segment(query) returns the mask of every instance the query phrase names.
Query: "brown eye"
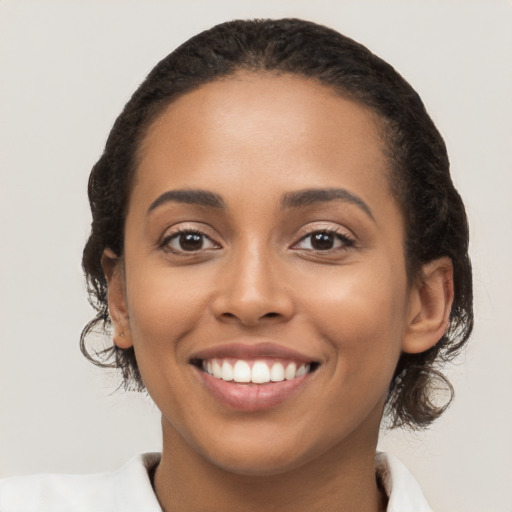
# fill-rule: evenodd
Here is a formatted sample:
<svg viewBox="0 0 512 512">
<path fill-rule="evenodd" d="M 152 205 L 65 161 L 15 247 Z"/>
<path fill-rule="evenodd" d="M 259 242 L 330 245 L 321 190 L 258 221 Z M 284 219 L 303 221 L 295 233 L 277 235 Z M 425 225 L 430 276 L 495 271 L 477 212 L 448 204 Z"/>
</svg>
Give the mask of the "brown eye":
<svg viewBox="0 0 512 512">
<path fill-rule="evenodd" d="M 187 251 L 192 251 L 201 249 L 203 245 L 203 238 L 201 234 L 195 233 L 186 233 L 178 235 L 178 243 L 181 249 Z"/>
<path fill-rule="evenodd" d="M 342 249 L 350 247 L 354 245 L 354 241 L 343 234 L 332 231 L 317 231 L 312 233 L 311 233 L 301 239 L 293 248 L 301 250 L 320 251 L 326 251 Z"/>
<path fill-rule="evenodd" d="M 313 249 L 320 250 L 328 250 L 333 248 L 336 240 L 334 235 L 331 233 L 322 232 L 320 233 L 316 233 L 311 236 L 311 245 Z"/>
<path fill-rule="evenodd" d="M 201 232 L 186 231 L 184 232 L 179 232 L 165 239 L 162 245 L 167 248 L 175 252 L 193 252 L 208 249 L 215 249 L 221 247 L 208 237 Z"/>
</svg>

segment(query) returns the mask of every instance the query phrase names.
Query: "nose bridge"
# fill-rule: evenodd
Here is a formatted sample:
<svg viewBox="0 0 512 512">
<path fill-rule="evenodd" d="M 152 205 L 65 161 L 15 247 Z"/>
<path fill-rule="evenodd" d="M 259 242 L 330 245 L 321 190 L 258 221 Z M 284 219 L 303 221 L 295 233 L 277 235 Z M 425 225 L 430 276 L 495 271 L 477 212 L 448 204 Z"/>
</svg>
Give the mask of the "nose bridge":
<svg viewBox="0 0 512 512">
<path fill-rule="evenodd" d="M 292 313 L 292 301 L 279 272 L 279 257 L 269 247 L 268 241 L 246 237 L 234 249 L 224 268 L 219 294 L 216 300 L 216 314 L 226 318 L 231 318 L 235 317 L 244 324 L 254 324 L 264 319 L 276 318 L 287 319 Z"/>
</svg>

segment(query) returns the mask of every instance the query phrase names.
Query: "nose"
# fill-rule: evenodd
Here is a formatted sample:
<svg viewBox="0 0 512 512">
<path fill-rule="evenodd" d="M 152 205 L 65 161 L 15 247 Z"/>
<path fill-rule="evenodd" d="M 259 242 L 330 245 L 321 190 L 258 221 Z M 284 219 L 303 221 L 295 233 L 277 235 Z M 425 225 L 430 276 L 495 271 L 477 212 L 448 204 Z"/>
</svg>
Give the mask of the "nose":
<svg viewBox="0 0 512 512">
<path fill-rule="evenodd" d="M 222 271 L 216 295 L 212 303 L 213 314 L 221 321 L 237 323 L 249 327 L 254 327 L 264 324 L 286 322 L 294 315 L 294 305 L 290 288 L 285 280 L 277 257 L 272 257 L 267 250 L 252 247 L 241 251 L 237 256 L 228 261 Z"/>
</svg>

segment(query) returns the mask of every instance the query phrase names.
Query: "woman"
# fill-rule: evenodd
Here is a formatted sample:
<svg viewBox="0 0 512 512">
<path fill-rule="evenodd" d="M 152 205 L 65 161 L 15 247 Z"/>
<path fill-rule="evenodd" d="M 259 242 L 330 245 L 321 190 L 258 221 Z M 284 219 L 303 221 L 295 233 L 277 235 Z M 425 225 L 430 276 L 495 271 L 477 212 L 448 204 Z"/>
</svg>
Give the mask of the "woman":
<svg viewBox="0 0 512 512">
<path fill-rule="evenodd" d="M 88 190 L 94 222 L 82 261 L 98 314 L 82 333 L 82 348 L 87 357 L 87 335 L 99 324 L 112 329 L 114 344 L 96 364 L 119 367 L 129 388 L 146 389 L 162 413 L 163 453 L 140 456 L 117 473 L 79 477 L 57 476 L 9 479 L 0 486 L 1 510 L 57 510 L 295 510 L 419 511 L 431 510 L 413 478 L 395 458 L 375 453 L 383 412 L 392 426 L 425 427 L 442 414 L 448 402 L 437 403 L 435 391 L 450 386 L 437 367 L 460 351 L 472 329 L 472 296 L 467 223 L 463 205 L 451 181 L 445 145 L 414 90 L 388 65 L 355 42 L 327 28 L 299 20 L 232 21 L 195 36 L 158 64 L 132 97 L 112 129 L 104 153 L 92 171 Z M 21 494 L 33 501 L 19 506 Z"/>
</svg>

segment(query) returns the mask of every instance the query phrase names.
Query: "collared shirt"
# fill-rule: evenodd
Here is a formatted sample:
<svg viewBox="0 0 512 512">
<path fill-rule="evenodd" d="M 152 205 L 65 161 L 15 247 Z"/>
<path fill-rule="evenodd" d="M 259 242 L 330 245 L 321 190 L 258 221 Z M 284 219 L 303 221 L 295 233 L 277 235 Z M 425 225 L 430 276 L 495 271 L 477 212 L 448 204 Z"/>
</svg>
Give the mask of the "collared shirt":
<svg viewBox="0 0 512 512">
<path fill-rule="evenodd" d="M 162 512 L 151 483 L 149 472 L 160 461 L 160 453 L 148 453 L 132 458 L 117 471 L 84 475 L 67 475 L 47 474 L 28 476 L 12 477 L 0 480 L 0 512 Z M 415 479 L 400 461 L 391 455 L 377 452 L 376 461 L 376 472 L 389 498 L 387 512 L 432 512 Z"/>
<path fill-rule="evenodd" d="M 388 503 L 387 512 L 433 512 L 425 498 L 418 483 L 401 461 L 392 455 L 380 452 L 376 456 L 376 472 L 381 482 L 388 497 Z"/>
</svg>

